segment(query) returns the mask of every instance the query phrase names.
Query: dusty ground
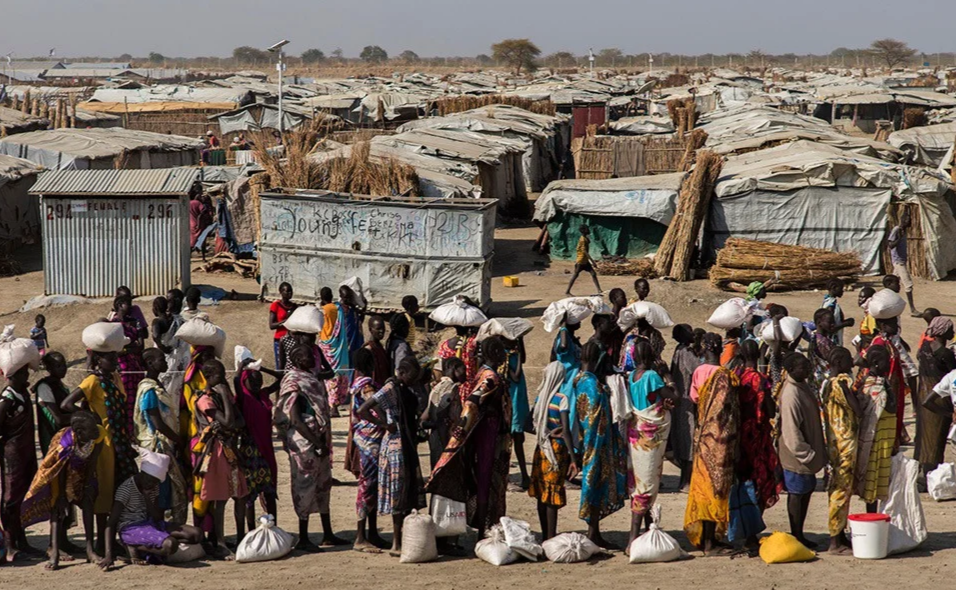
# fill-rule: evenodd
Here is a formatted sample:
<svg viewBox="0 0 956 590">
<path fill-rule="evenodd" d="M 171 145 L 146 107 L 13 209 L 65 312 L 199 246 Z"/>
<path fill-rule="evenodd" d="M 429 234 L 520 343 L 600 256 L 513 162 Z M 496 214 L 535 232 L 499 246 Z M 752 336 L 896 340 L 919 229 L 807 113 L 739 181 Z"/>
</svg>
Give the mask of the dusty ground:
<svg viewBox="0 0 956 590">
<path fill-rule="evenodd" d="M 604 561 L 574 565 L 520 563 L 497 569 L 476 559 L 444 559 L 432 564 L 402 565 L 386 555 L 364 555 L 343 548 L 316 555 L 295 554 L 278 562 L 250 565 L 215 562 L 196 563 L 188 566 L 141 568 L 125 566 L 108 575 L 87 564 L 67 564 L 60 572 L 46 572 L 38 561 L 17 563 L 0 569 L 0 588 L 49 588 L 55 584 L 77 589 L 176 588 L 195 587 L 200 579 L 205 586 L 221 589 L 267 586 L 277 588 L 315 587 L 366 588 L 378 583 L 402 587 L 469 588 L 549 588 L 620 584 L 624 580 L 653 588 L 682 588 L 707 580 L 712 588 L 760 587 L 765 588 L 887 587 L 918 582 L 919 587 L 950 586 L 956 561 L 956 517 L 950 504 L 937 504 L 923 494 L 922 500 L 931 536 L 922 548 L 909 554 L 874 563 L 823 555 L 814 563 L 768 566 L 758 559 L 699 558 L 674 564 L 629 566 L 621 552 Z M 562 296 L 567 284 L 569 263 L 544 264 L 529 250 L 536 233 L 534 229 L 510 229 L 497 232 L 493 312 L 501 316 L 518 315 L 537 320 L 549 302 Z M 255 353 L 272 360 L 271 334 L 267 328 L 267 306 L 254 300 L 257 284 L 228 276 L 195 274 L 193 282 L 213 284 L 235 291 L 245 300 L 228 301 L 207 310 L 229 335 L 228 351 L 237 342 L 249 346 Z M 681 284 L 653 281 L 650 299 L 664 305 L 676 320 L 701 327 L 714 307 L 728 297 L 703 281 Z M 44 310 L 52 348 L 63 352 L 77 365 L 83 355 L 80 333 L 85 326 L 108 313 L 106 302 Z M 0 279 L 0 323 L 16 323 L 23 336 L 32 325 L 34 313 L 16 313 L 25 300 L 42 292 L 42 276 L 36 253 L 26 253 L 26 266 L 33 271 L 14 279 Z M 677 471 L 667 463 L 660 502 L 663 508 L 663 526 L 689 550 L 681 529 L 686 496 L 675 492 Z M 351 539 L 354 533 L 354 482 L 341 466 L 341 454 L 336 459 L 335 475 L 347 483 L 333 490 L 333 524 L 341 534 Z M 538 327 L 528 337 L 530 391 L 533 397 L 542 367 L 546 364 L 551 337 Z M 917 305 L 938 307 L 946 313 L 952 312 L 953 283 L 917 282 Z M 782 303 L 796 316 L 808 319 L 821 302 L 822 292 L 771 295 L 770 301 Z M 279 525 L 296 530 L 288 487 L 288 465 L 280 450 Z M 815 541 L 826 542 L 826 495 L 820 492 L 813 496 L 807 529 Z M 509 515 L 529 521 L 538 529 L 534 503 L 527 495 L 513 492 L 508 497 Z M 611 541 L 624 545 L 630 516 L 622 510 L 601 523 Z M 577 491 L 570 491 L 569 506 L 560 512 L 560 531 L 584 531 L 584 523 L 576 517 Z M 765 515 L 770 530 L 788 530 L 785 498 Z M 903 321 L 905 339 L 915 344 L 923 321 L 906 317 Z M 336 449 L 344 449 L 347 424 L 345 418 L 335 420 Z M 602 288 L 623 287 L 630 291 L 629 277 L 602 277 Z M 843 306 L 847 314 L 860 318 L 855 293 L 848 293 Z M 30 539 L 34 547 L 46 546 L 46 527 L 33 528 Z M 508 289 L 500 284 L 503 275 L 519 275 L 521 287 Z M 574 293 L 583 295 L 594 291 L 588 277 L 581 277 Z M 78 383 L 84 374 L 78 369 L 70 374 L 70 384 Z M 534 447 L 529 439 L 525 446 L 529 458 Z M 138 302 L 148 314 L 149 300 Z M 863 506 L 855 501 L 853 511 L 863 511 Z M 421 463 L 427 469 L 427 447 Z M 384 531 L 390 534 L 390 523 L 384 522 Z M 235 528 L 228 522 L 227 534 Z"/>
</svg>

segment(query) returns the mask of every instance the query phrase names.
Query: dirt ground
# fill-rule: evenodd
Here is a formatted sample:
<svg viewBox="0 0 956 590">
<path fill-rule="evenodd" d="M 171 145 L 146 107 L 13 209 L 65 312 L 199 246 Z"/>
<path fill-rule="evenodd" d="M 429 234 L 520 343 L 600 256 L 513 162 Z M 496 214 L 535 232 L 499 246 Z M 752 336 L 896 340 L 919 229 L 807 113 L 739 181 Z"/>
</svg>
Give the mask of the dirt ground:
<svg viewBox="0 0 956 590">
<path fill-rule="evenodd" d="M 264 586 L 276 588 L 318 587 L 335 588 L 365 588 L 384 583 L 394 587 L 469 588 L 552 588 L 614 585 L 626 580 L 649 588 L 682 588 L 705 581 L 715 590 L 741 587 L 788 588 L 880 588 L 919 582 L 920 587 L 949 586 L 956 564 L 956 517 L 950 504 L 936 504 L 926 494 L 921 495 L 930 534 L 926 543 L 914 552 L 874 563 L 823 554 L 815 562 L 768 567 L 759 559 L 703 558 L 693 551 L 694 559 L 677 563 L 630 566 L 622 553 L 586 564 L 519 563 L 498 569 L 477 559 L 445 558 L 431 564 L 405 565 L 386 555 L 365 555 L 341 547 L 314 555 L 295 554 L 276 562 L 248 565 L 209 561 L 182 566 L 141 568 L 125 565 L 108 574 L 82 562 L 67 564 L 58 572 L 45 571 L 40 561 L 23 561 L 0 568 L 0 588 L 28 588 L 69 587 L 74 589 L 185 588 L 201 584 L 223 590 Z M 536 320 L 537 326 L 527 339 L 529 392 L 533 399 L 543 366 L 547 363 L 551 338 L 537 322 L 549 302 L 564 296 L 571 264 L 550 263 L 530 251 L 536 229 L 501 229 L 497 233 L 492 312 L 500 316 L 521 316 Z M 228 275 L 193 273 L 194 283 L 216 285 L 239 295 L 207 310 L 228 335 L 227 351 L 242 343 L 272 363 L 271 334 L 267 327 L 267 305 L 256 301 L 257 283 Z M 108 302 L 44 309 L 52 349 L 62 351 L 75 367 L 68 377 L 71 385 L 81 381 L 83 350 L 79 335 L 84 327 L 108 313 Z M 652 280 L 650 300 L 663 304 L 677 321 L 702 327 L 714 308 L 729 297 L 703 281 L 674 283 Z M 0 323 L 17 325 L 17 334 L 26 336 L 36 312 L 17 312 L 27 299 L 42 293 L 43 279 L 37 251 L 24 253 L 25 276 L 0 279 Z M 337 532 L 351 540 L 354 534 L 355 481 L 341 466 L 348 421 L 344 417 L 334 421 L 336 450 L 335 475 L 345 483 L 333 489 L 332 520 Z M 667 463 L 659 502 L 663 508 L 662 526 L 690 552 L 682 527 L 686 496 L 676 492 L 677 470 Z M 953 283 L 917 281 L 917 304 L 952 312 Z M 786 305 L 794 316 L 809 319 L 822 302 L 822 292 L 772 294 L 768 300 Z M 293 533 L 296 529 L 288 486 L 288 463 L 280 449 L 279 524 Z M 812 540 L 826 543 L 826 495 L 819 486 L 812 500 L 807 527 Z M 534 502 L 524 493 L 508 493 L 508 514 L 538 527 Z M 630 515 L 623 509 L 601 523 L 608 539 L 622 547 L 626 542 Z M 559 513 L 559 531 L 585 531 L 585 524 L 577 518 L 578 491 L 569 491 L 569 505 Z M 784 497 L 765 515 L 769 531 L 789 530 Z M 904 339 L 915 344 L 923 327 L 922 319 L 903 318 Z M 601 277 L 601 288 L 623 287 L 631 294 L 632 277 Z M 37 526 L 30 530 L 30 543 L 38 548 L 47 546 L 46 526 Z M 843 302 L 846 315 L 861 318 L 855 292 L 848 292 Z M 581 276 L 574 293 L 582 295 L 595 291 L 588 276 Z M 520 287 L 504 288 L 501 276 L 519 275 Z M 428 469 L 427 445 L 420 446 L 422 467 Z M 524 445 L 530 459 L 534 446 L 530 437 Z M 73 541 L 81 543 L 79 528 L 72 529 Z M 389 521 L 379 523 L 387 535 L 392 531 Z M 855 499 L 852 511 L 864 511 L 863 505 Z M 137 301 L 149 315 L 149 300 Z M 234 524 L 227 521 L 227 536 L 234 532 Z M 465 542 L 470 549 L 476 540 L 472 534 Z M 590 327 L 584 327 L 581 336 L 589 337 Z M 914 433 L 911 414 L 906 422 Z M 312 530 L 320 530 L 317 517 Z"/>
</svg>

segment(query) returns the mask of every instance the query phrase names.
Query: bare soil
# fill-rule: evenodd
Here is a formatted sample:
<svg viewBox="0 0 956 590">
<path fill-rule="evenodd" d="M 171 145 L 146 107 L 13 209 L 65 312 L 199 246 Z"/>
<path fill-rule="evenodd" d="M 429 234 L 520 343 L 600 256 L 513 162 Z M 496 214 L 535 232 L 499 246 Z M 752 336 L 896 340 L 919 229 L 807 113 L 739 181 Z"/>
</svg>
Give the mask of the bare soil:
<svg viewBox="0 0 956 590">
<path fill-rule="evenodd" d="M 203 586 L 222 590 L 259 587 L 282 588 L 368 588 L 376 586 L 442 588 L 561 588 L 604 587 L 624 584 L 650 588 L 683 588 L 706 584 L 711 588 L 815 588 L 950 587 L 956 562 L 956 515 L 949 504 L 936 504 L 925 493 L 921 496 L 930 534 L 924 546 L 909 554 L 871 562 L 822 554 L 816 562 L 768 567 L 759 559 L 704 558 L 690 547 L 681 529 L 687 497 L 676 491 L 677 469 L 666 463 L 660 500 L 663 510 L 662 524 L 695 558 L 678 563 L 630 566 L 622 553 L 586 564 L 522 563 L 496 568 L 475 558 L 445 558 L 431 564 L 403 565 L 389 555 L 367 555 L 339 547 L 314 556 L 296 553 L 281 561 L 250 565 L 211 561 L 175 567 L 138 567 L 125 564 L 108 574 L 82 562 L 66 563 L 60 572 L 47 572 L 40 561 L 22 561 L 0 568 L 0 588 L 68 587 L 72 589 L 179 588 Z M 522 316 L 537 320 L 549 302 L 564 296 L 571 267 L 570 263 L 551 263 L 531 252 L 535 228 L 498 230 L 493 290 L 493 313 L 502 316 Z M 192 281 L 236 291 L 238 298 L 206 309 L 228 335 L 227 351 L 240 342 L 272 363 L 272 336 L 267 326 L 267 304 L 256 301 L 257 283 L 231 275 L 194 273 Z M 81 329 L 109 312 L 108 302 L 45 309 L 51 347 L 64 353 L 73 365 L 69 380 L 71 386 L 83 379 Z M 730 297 L 702 281 L 675 283 L 652 280 L 650 299 L 665 306 L 675 320 L 702 327 L 716 305 Z M 28 273 L 19 277 L 0 279 L 0 323 L 17 325 L 18 334 L 25 336 L 36 312 L 18 313 L 25 300 L 43 292 L 43 279 L 37 251 L 20 253 Z M 332 518 L 336 531 L 353 539 L 355 482 L 342 467 L 347 418 L 335 419 L 335 476 L 345 483 L 333 489 Z M 552 339 L 538 324 L 527 339 L 529 391 L 533 399 Z M 916 281 L 917 305 L 934 306 L 950 314 L 953 283 Z M 772 294 L 768 300 L 786 305 L 794 316 L 809 319 L 822 302 L 822 292 Z M 291 532 L 297 531 L 288 486 L 288 463 L 279 449 L 280 486 L 278 523 Z M 807 527 L 811 539 L 826 544 L 826 495 L 819 486 L 812 500 Z M 508 493 L 508 514 L 538 527 L 534 502 L 524 493 Z M 630 515 L 624 509 L 601 522 L 607 538 L 622 547 L 626 542 Z M 569 505 L 560 512 L 559 531 L 585 531 L 585 524 L 577 518 L 578 491 L 570 490 Z M 765 515 L 769 530 L 789 530 L 784 498 Z M 907 316 L 902 321 L 905 340 L 915 345 L 925 324 Z M 631 294 L 632 277 L 600 277 L 603 290 L 621 286 Z M 47 528 L 39 525 L 30 530 L 30 543 L 37 548 L 47 547 Z M 842 303 L 846 315 L 861 318 L 855 292 L 848 292 Z M 594 292 L 589 276 L 581 276 L 573 292 L 582 295 Z M 520 287 L 504 288 L 500 277 L 518 275 Z M 423 470 L 428 468 L 427 446 L 420 447 Z M 384 518 L 380 524 L 387 537 L 391 534 L 391 522 Z M 71 530 L 73 542 L 82 543 L 79 527 Z M 527 458 L 532 456 L 533 443 L 530 436 L 525 444 Z M 862 503 L 855 499 L 851 511 L 865 511 Z M 149 316 L 150 300 L 137 301 Z M 469 550 L 476 540 L 472 534 L 465 542 Z M 227 521 L 227 535 L 234 534 L 234 524 Z M 910 414 L 907 421 L 911 434 L 915 431 Z M 584 327 L 581 336 L 589 337 L 590 327 Z M 320 526 L 316 517 L 312 529 L 318 533 Z"/>
</svg>

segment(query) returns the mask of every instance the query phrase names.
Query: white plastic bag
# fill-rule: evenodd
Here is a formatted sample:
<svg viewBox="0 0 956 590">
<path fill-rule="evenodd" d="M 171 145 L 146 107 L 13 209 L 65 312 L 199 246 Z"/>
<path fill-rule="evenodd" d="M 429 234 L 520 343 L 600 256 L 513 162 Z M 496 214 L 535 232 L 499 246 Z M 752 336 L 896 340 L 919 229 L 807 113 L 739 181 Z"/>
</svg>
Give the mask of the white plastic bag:
<svg viewBox="0 0 956 590">
<path fill-rule="evenodd" d="M 500 519 L 500 523 L 504 533 L 505 541 L 511 549 L 523 557 L 531 561 L 537 561 L 539 557 L 543 554 L 543 550 L 540 544 L 538 544 L 528 522 L 516 520 L 505 516 Z"/>
<path fill-rule="evenodd" d="M 893 318 L 901 315 L 905 311 L 906 303 L 900 295 L 893 291 L 888 289 L 880 289 L 870 300 L 868 306 L 868 311 L 873 318 L 880 320 Z"/>
<path fill-rule="evenodd" d="M 85 347 L 89 350 L 101 353 L 120 352 L 130 343 L 130 339 L 125 336 L 122 324 L 109 322 L 98 322 L 87 327 L 82 331 L 81 339 Z"/>
<path fill-rule="evenodd" d="M 275 518 L 271 515 L 264 515 L 259 517 L 259 523 L 256 529 L 248 533 L 238 545 L 235 556 L 235 562 L 246 563 L 276 560 L 286 555 L 291 551 L 296 540 L 294 536 L 275 526 Z"/>
<path fill-rule="evenodd" d="M 430 515 L 414 510 L 403 521 L 401 563 L 423 563 L 433 561 L 438 558 L 436 539 L 436 527 Z"/>
<path fill-rule="evenodd" d="M 717 307 L 708 320 L 707 323 L 717 328 L 725 330 L 741 327 L 752 315 L 752 309 L 748 302 L 742 298 L 732 298 Z"/>
<path fill-rule="evenodd" d="M 533 330 L 533 323 L 527 319 L 521 318 L 492 318 L 480 326 L 477 336 L 477 340 L 482 341 L 492 336 L 499 336 L 509 340 L 517 340 Z"/>
<path fill-rule="evenodd" d="M 292 332 L 296 332 L 308 334 L 318 334 L 322 329 L 324 321 L 322 312 L 316 307 L 312 305 L 305 305 L 296 308 L 283 323 L 283 327 Z"/>
<path fill-rule="evenodd" d="M 214 349 L 217 358 L 221 358 L 224 351 L 226 336 L 224 331 L 214 324 L 203 318 L 195 318 L 185 321 L 177 332 L 176 337 L 185 342 L 193 346 L 209 346 Z"/>
<path fill-rule="evenodd" d="M 495 566 L 501 566 L 515 562 L 519 557 L 517 553 L 509 547 L 505 540 L 504 532 L 500 524 L 492 527 L 486 534 L 486 538 L 477 542 L 475 548 L 475 553 L 478 558 Z"/>
<path fill-rule="evenodd" d="M 676 540 L 660 528 L 661 505 L 656 505 L 651 509 L 652 523 L 648 531 L 633 541 L 629 549 L 629 564 L 643 563 L 668 562 L 687 557 Z"/>
<path fill-rule="evenodd" d="M 479 308 L 467 304 L 464 297 L 459 295 L 454 297 L 454 301 L 438 306 L 429 316 L 430 319 L 440 324 L 448 326 L 477 327 L 486 322 L 488 318 L 485 315 Z"/>
<path fill-rule="evenodd" d="M 933 500 L 937 502 L 956 499 L 956 465 L 949 463 L 943 463 L 926 475 L 928 493 Z"/>
<path fill-rule="evenodd" d="M 0 372 L 4 377 L 9 377 L 25 366 L 29 366 L 34 371 L 39 369 L 40 363 L 40 354 L 34 342 L 30 339 L 16 338 L 12 335 L 16 326 L 8 324 L 0 335 Z"/>
<path fill-rule="evenodd" d="M 601 548 L 588 539 L 584 534 L 573 532 L 558 535 L 542 543 L 542 547 L 547 558 L 554 563 L 575 563 L 587 561 L 594 555 L 601 552 Z"/>
<path fill-rule="evenodd" d="M 362 307 L 367 307 L 368 303 L 364 292 L 364 288 L 361 279 L 355 276 L 353 276 L 340 283 L 340 286 L 347 286 L 354 292 L 357 300 L 356 303 Z"/>
<path fill-rule="evenodd" d="M 542 317 L 545 330 L 550 333 L 563 324 L 580 324 L 592 314 L 611 314 L 612 310 L 604 301 L 601 296 L 593 296 L 589 297 L 572 297 L 553 302 L 546 309 Z"/>
<path fill-rule="evenodd" d="M 792 317 L 784 317 L 779 320 L 781 336 L 784 342 L 792 342 L 800 338 L 803 331 L 803 324 L 798 318 Z M 758 328 L 758 332 L 762 340 L 766 342 L 775 342 L 775 334 L 772 320 L 762 323 Z"/>
<path fill-rule="evenodd" d="M 462 502 L 458 502 L 433 493 L 431 500 L 430 512 L 436 528 L 436 537 L 450 537 L 467 534 L 467 520 L 466 505 Z"/>
<path fill-rule="evenodd" d="M 616 424 L 630 420 L 634 411 L 633 402 L 625 380 L 625 376 L 620 374 L 611 374 L 606 379 L 606 383 L 609 390 L 611 411 L 612 415 L 612 422 Z"/>
<path fill-rule="evenodd" d="M 618 326 L 627 333 L 639 319 L 644 319 L 654 328 L 660 330 L 671 327 L 675 324 L 666 310 L 661 306 L 655 303 L 643 301 L 639 301 L 622 309 L 618 319 Z"/>
<path fill-rule="evenodd" d="M 892 460 L 890 485 L 887 500 L 880 503 L 880 512 L 890 516 L 888 554 L 898 554 L 913 550 L 925 541 L 928 535 L 925 519 L 917 487 L 917 480 L 920 468 L 918 461 L 905 457 L 902 453 L 894 456 Z"/>
<path fill-rule="evenodd" d="M 245 364 L 245 369 L 249 370 L 258 371 L 261 369 L 262 361 L 261 359 L 256 360 L 251 351 L 246 346 L 237 345 L 234 349 L 234 355 L 235 371 L 238 372 L 243 369 L 243 365 Z M 253 361 L 246 364 L 247 360 Z"/>
</svg>

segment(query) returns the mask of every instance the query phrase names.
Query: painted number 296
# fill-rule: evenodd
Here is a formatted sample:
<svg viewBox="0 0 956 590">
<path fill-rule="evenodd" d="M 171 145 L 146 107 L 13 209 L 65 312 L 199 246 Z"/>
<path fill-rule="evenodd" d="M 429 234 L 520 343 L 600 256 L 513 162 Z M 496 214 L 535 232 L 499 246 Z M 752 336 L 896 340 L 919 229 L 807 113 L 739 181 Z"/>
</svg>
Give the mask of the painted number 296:
<svg viewBox="0 0 956 590">
<path fill-rule="evenodd" d="M 150 204 L 148 207 L 148 212 L 147 219 L 161 219 L 172 218 L 172 204 L 164 205 L 156 205 Z"/>
</svg>

